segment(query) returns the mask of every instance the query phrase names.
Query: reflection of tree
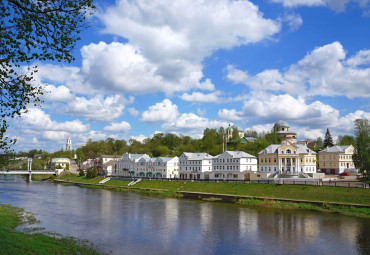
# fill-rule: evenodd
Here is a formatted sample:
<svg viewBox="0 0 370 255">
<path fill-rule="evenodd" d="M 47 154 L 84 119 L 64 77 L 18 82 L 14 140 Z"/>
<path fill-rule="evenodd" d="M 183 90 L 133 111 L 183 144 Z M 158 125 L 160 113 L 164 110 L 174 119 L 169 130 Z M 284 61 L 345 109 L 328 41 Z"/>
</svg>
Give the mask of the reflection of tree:
<svg viewBox="0 0 370 255">
<path fill-rule="evenodd" d="M 370 227 L 370 221 L 368 221 L 358 225 L 358 233 L 356 242 L 358 249 L 358 253 L 361 254 L 370 254 L 370 235 L 369 231 Z"/>
</svg>

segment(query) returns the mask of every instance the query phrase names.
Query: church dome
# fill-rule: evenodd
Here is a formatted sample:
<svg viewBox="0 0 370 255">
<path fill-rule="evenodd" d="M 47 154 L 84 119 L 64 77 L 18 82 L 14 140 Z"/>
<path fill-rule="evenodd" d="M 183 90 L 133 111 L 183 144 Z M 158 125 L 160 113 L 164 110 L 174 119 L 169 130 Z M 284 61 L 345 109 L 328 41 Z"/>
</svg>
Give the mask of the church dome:
<svg viewBox="0 0 370 255">
<path fill-rule="evenodd" d="M 282 120 L 280 120 L 275 124 L 279 127 L 289 127 L 288 123 Z"/>
</svg>

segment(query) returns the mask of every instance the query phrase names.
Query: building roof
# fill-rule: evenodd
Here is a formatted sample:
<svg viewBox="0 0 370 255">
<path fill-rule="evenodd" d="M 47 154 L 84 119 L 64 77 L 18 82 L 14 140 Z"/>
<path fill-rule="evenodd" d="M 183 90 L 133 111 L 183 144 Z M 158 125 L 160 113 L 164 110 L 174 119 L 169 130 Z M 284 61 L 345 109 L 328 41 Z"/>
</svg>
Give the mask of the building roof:
<svg viewBox="0 0 370 255">
<path fill-rule="evenodd" d="M 188 160 L 197 160 L 210 159 L 214 158 L 213 156 L 207 153 L 192 153 L 184 152 L 184 153 L 188 158 Z"/>
<path fill-rule="evenodd" d="M 276 125 L 279 127 L 289 127 L 288 123 L 282 120 L 278 120 L 280 121 L 276 122 Z"/>
<path fill-rule="evenodd" d="M 109 165 L 114 165 L 116 161 L 114 160 L 110 160 L 108 161 L 102 165 L 104 166 L 102 167 L 111 166 Z"/>
<path fill-rule="evenodd" d="M 351 146 L 353 145 L 347 145 L 343 146 L 335 145 L 336 146 L 328 147 L 320 152 L 345 152 L 345 150 Z"/>
<path fill-rule="evenodd" d="M 167 162 L 175 158 L 178 158 L 176 157 L 159 157 L 158 159 L 162 160 L 163 162 Z"/>
<path fill-rule="evenodd" d="M 227 153 L 233 157 L 234 158 L 239 158 L 237 159 L 244 158 L 248 158 L 252 157 L 255 158 L 255 156 L 254 156 L 242 151 L 226 151 L 222 154 Z"/>
<path fill-rule="evenodd" d="M 315 154 L 317 153 L 310 149 L 304 144 L 296 144 L 298 143 L 292 144 L 288 142 L 287 144 L 289 145 L 292 145 L 297 148 L 297 154 L 304 154 L 308 153 L 311 154 Z M 278 153 L 278 149 L 286 144 L 272 144 L 263 150 L 258 153 L 259 154 L 267 154 Z"/>
<path fill-rule="evenodd" d="M 117 155 L 101 155 L 100 158 L 120 158 L 123 156 Z"/>
</svg>

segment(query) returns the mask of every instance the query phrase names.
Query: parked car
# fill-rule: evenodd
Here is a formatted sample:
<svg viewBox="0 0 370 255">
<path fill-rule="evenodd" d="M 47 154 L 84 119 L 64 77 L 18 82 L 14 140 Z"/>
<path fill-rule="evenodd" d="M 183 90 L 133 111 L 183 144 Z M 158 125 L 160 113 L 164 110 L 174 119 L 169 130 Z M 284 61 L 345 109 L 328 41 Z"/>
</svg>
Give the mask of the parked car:
<svg viewBox="0 0 370 255">
<path fill-rule="evenodd" d="M 342 172 L 344 173 L 340 173 L 340 176 L 350 176 L 350 173 L 346 172 Z"/>
</svg>

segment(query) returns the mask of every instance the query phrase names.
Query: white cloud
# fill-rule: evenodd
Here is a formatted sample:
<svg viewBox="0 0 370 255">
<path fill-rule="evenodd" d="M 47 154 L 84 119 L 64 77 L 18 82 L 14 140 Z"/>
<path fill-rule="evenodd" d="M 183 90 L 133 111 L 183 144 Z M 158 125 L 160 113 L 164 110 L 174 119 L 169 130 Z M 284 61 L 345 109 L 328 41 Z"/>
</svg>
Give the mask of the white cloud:
<svg viewBox="0 0 370 255">
<path fill-rule="evenodd" d="M 108 97 L 104 98 L 103 96 L 98 95 L 90 99 L 82 97 L 76 97 L 76 100 L 69 102 L 63 111 L 64 114 L 68 114 L 85 117 L 87 119 L 95 121 L 110 121 L 119 118 L 123 114 L 124 106 L 132 102 L 132 99 L 128 100 L 118 95 Z"/>
<path fill-rule="evenodd" d="M 291 30 L 294 31 L 298 29 L 303 23 L 303 19 L 302 18 L 299 14 L 291 13 L 293 14 L 288 14 L 283 17 L 283 21 L 287 23 Z"/>
<path fill-rule="evenodd" d="M 128 108 L 127 110 L 133 117 L 137 117 L 139 115 L 139 111 L 134 108 Z"/>
<path fill-rule="evenodd" d="M 225 120 L 235 121 L 239 121 L 243 119 L 241 115 L 242 115 L 241 112 L 239 112 L 234 109 L 229 109 L 231 110 L 225 109 L 220 109 L 218 113 L 218 117 Z"/>
<path fill-rule="evenodd" d="M 18 125 L 28 127 L 39 130 L 65 131 L 82 133 L 83 132 L 87 132 L 90 128 L 89 124 L 84 124 L 79 120 L 67 121 L 63 122 L 59 122 L 51 120 L 50 115 L 45 113 L 45 112 L 38 108 L 29 108 L 27 113 L 23 114 L 21 118 L 17 119 Z"/>
<path fill-rule="evenodd" d="M 252 128 L 248 128 L 244 131 L 252 130 L 257 132 L 258 133 L 266 133 L 271 132 L 272 128 L 274 125 L 274 123 L 270 123 L 268 124 L 263 124 L 265 125 L 261 124 L 252 126 Z"/>
<path fill-rule="evenodd" d="M 145 135 L 141 134 L 137 136 L 130 136 L 130 139 L 133 139 L 137 141 L 142 142 L 147 138 Z"/>
<path fill-rule="evenodd" d="M 120 133 L 125 133 L 131 130 L 131 125 L 127 122 L 123 121 L 119 123 L 112 123 L 108 126 L 104 127 L 104 131 Z"/>
<path fill-rule="evenodd" d="M 209 128 L 214 128 L 218 129 L 222 126 L 227 127 L 229 123 L 220 121 L 206 119 L 208 118 L 201 117 L 193 113 L 182 113 L 175 121 L 168 123 L 164 123 L 162 126 L 163 129 L 169 132 L 180 133 L 185 135 L 189 135 L 198 138 L 202 136 L 204 129 Z"/>
<path fill-rule="evenodd" d="M 292 65 L 284 72 L 275 69 L 271 70 L 265 70 L 254 76 L 250 76 L 247 72 L 240 71 L 231 65 L 227 66 L 227 78 L 232 81 L 239 83 L 243 83 L 255 90 L 278 91 L 284 91 L 290 94 L 332 96 L 345 96 L 349 98 L 360 97 L 370 97 L 370 68 L 363 68 L 355 65 L 368 63 L 368 51 L 361 51 L 353 57 L 348 59 L 349 64 L 345 64 L 346 53 L 342 46 L 338 41 L 315 49 L 297 63 Z"/>
<path fill-rule="evenodd" d="M 60 141 L 58 142 L 66 141 L 67 137 L 71 134 L 70 133 L 63 131 L 46 131 L 42 133 L 42 137 L 45 139 L 52 140 Z"/>
<path fill-rule="evenodd" d="M 72 94 L 69 88 L 63 85 L 59 86 L 49 85 L 45 88 L 45 93 L 42 97 L 42 99 L 49 101 L 53 101 L 66 102 L 70 101 L 74 99 L 75 99 L 75 95 Z"/>
<path fill-rule="evenodd" d="M 218 103 L 222 100 L 218 96 L 222 93 L 219 91 L 217 91 L 212 93 L 206 94 L 199 92 L 193 92 L 192 94 L 184 93 L 183 95 L 179 96 L 182 100 L 187 101 L 201 103 Z"/>
<path fill-rule="evenodd" d="M 370 50 L 361 50 L 354 56 L 350 58 L 346 61 L 347 64 L 352 67 L 356 67 L 362 65 L 369 65 L 370 63 Z"/>
<path fill-rule="evenodd" d="M 169 122 L 171 122 L 175 120 L 179 114 L 177 105 L 173 104 L 172 103 L 169 99 L 164 99 L 163 101 L 149 107 L 148 111 L 144 111 L 141 117 L 141 121 L 152 123 Z"/>
<path fill-rule="evenodd" d="M 340 12 L 346 11 L 346 7 L 348 3 L 352 2 L 357 4 L 362 8 L 368 8 L 369 6 L 370 1 L 368 0 L 270 0 L 273 2 L 277 3 L 281 3 L 283 6 L 291 8 L 303 6 L 313 7 L 322 6 L 328 7 L 335 11 Z"/>
<path fill-rule="evenodd" d="M 248 1 L 217 0 L 211 1 L 194 0 L 189 2 L 185 0 L 171 1 L 162 0 L 144 1 L 132 1 L 124 0 L 98 14 L 105 26 L 104 32 L 123 37 L 129 39 L 129 44 L 113 43 L 109 45 L 103 43 L 87 45 L 82 51 L 84 58 L 84 72 L 92 74 L 91 83 L 97 86 L 103 84 L 108 87 L 125 91 L 146 93 L 153 91 L 162 91 L 166 93 L 177 91 L 186 91 L 193 88 L 213 90 L 214 86 L 207 78 L 205 82 L 199 82 L 203 77 L 202 68 L 202 61 L 218 49 L 230 49 L 234 47 L 258 42 L 270 38 L 280 31 L 281 27 L 278 21 L 263 18 L 263 14 L 259 11 L 257 6 Z M 96 72 L 90 70 L 101 70 L 102 75 Z M 95 79 L 97 75 L 101 76 L 100 80 Z M 113 80 L 112 84 L 106 81 Z"/>
</svg>

